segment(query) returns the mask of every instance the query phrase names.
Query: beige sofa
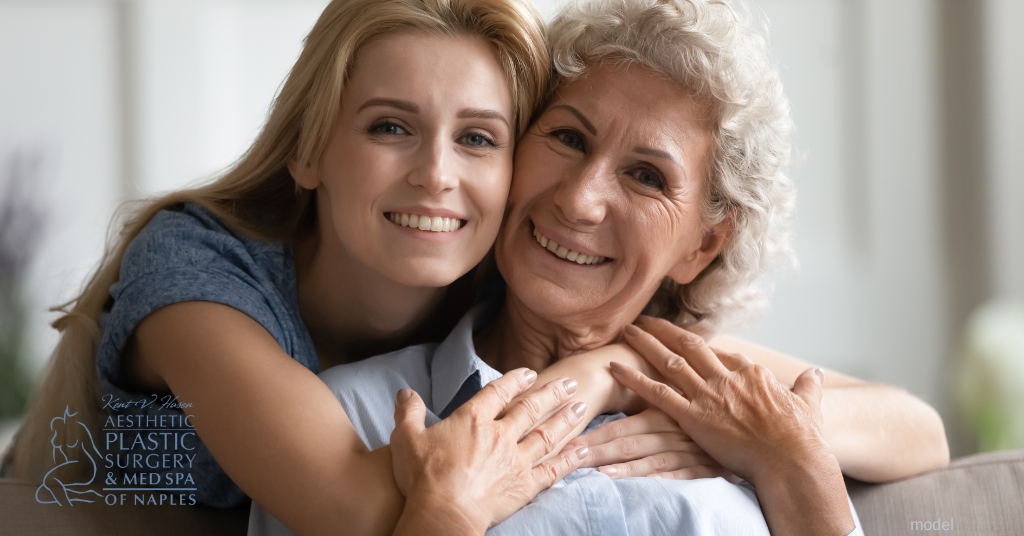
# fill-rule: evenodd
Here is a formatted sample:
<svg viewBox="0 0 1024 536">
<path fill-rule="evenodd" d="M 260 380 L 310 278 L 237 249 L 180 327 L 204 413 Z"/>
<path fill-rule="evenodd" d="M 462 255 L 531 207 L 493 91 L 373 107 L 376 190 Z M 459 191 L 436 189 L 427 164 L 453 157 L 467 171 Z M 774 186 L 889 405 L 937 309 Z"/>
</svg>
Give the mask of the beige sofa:
<svg viewBox="0 0 1024 536">
<path fill-rule="evenodd" d="M 1006 451 L 971 456 L 954 461 L 949 467 L 912 478 L 880 485 L 848 481 L 849 492 L 857 508 L 866 536 L 880 536 L 933 533 L 978 536 L 1024 536 L 1024 451 Z M 83 504 L 71 506 L 41 505 L 34 500 L 36 484 L 20 483 L 0 478 L 0 535 L 107 536 L 150 535 L 243 535 L 246 531 L 248 507 L 226 510 L 198 507 L 161 507 L 155 506 L 119 507 Z"/>
</svg>

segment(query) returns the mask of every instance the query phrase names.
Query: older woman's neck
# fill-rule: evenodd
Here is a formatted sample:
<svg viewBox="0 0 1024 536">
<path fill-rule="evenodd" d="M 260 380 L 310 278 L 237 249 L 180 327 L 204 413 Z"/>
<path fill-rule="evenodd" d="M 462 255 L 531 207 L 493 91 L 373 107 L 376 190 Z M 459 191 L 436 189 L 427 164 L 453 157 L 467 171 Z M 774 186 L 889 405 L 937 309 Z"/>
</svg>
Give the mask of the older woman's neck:
<svg viewBox="0 0 1024 536">
<path fill-rule="evenodd" d="M 521 367 L 542 370 L 555 361 L 574 354 L 602 347 L 618 339 L 621 334 L 621 329 L 629 320 L 605 319 L 601 322 L 594 319 L 582 319 L 578 323 L 569 320 L 555 321 L 544 318 L 524 306 L 509 291 L 499 314 L 489 325 L 474 338 L 477 353 L 488 364 L 502 373 Z"/>
</svg>

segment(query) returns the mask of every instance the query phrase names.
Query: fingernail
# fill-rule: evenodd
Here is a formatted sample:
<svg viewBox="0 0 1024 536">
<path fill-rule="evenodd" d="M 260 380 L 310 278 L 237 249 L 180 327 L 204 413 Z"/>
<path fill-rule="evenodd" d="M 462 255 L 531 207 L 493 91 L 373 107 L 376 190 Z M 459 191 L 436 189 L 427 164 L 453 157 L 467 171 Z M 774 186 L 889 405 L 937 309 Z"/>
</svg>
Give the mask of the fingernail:
<svg viewBox="0 0 1024 536">
<path fill-rule="evenodd" d="M 578 382 L 572 379 L 567 379 L 563 381 L 563 386 L 567 394 L 571 395 L 575 393 L 578 386 Z"/>
<path fill-rule="evenodd" d="M 626 335 L 632 336 L 636 336 L 640 335 L 641 331 L 637 326 L 630 324 L 625 326 L 624 330 Z"/>
<path fill-rule="evenodd" d="M 578 418 L 583 416 L 585 412 L 586 408 L 586 404 L 582 402 L 578 402 L 572 406 L 571 405 L 571 410 L 575 415 Z"/>
<path fill-rule="evenodd" d="M 612 360 L 609 365 L 612 371 L 616 373 L 622 374 L 627 371 L 626 367 L 619 363 Z"/>
<path fill-rule="evenodd" d="M 657 478 L 661 479 L 664 478 L 661 474 L 652 474 L 647 476 L 650 478 Z"/>
<path fill-rule="evenodd" d="M 532 383 L 537 377 L 537 373 L 532 370 L 528 369 L 523 373 L 523 377 L 528 383 Z"/>
<path fill-rule="evenodd" d="M 814 373 L 818 376 L 819 382 L 823 382 L 824 378 L 824 371 L 822 368 L 818 367 L 819 368 L 815 368 Z"/>
<path fill-rule="evenodd" d="M 403 402 L 407 400 L 411 397 L 412 393 L 411 389 L 403 388 L 398 391 L 397 396 L 397 402 Z"/>
<path fill-rule="evenodd" d="M 599 472 L 600 472 L 610 477 L 616 476 L 619 472 L 617 468 L 613 466 L 604 466 L 599 468 Z"/>
<path fill-rule="evenodd" d="M 576 457 L 580 460 L 584 460 L 588 455 L 589 454 L 589 450 L 587 447 L 578 448 L 575 452 Z"/>
</svg>

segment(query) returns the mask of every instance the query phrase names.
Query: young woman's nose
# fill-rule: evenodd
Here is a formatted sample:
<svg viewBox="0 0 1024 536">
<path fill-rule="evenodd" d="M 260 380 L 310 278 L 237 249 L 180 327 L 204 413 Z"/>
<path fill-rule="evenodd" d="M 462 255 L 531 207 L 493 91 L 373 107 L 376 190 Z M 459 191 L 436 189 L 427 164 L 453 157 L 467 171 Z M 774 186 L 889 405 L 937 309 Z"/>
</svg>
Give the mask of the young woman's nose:
<svg viewBox="0 0 1024 536">
<path fill-rule="evenodd" d="M 438 135 L 430 138 L 421 145 L 416 156 L 417 161 L 414 169 L 410 172 L 408 180 L 410 184 L 424 188 L 429 194 L 434 195 L 450 189 L 454 189 L 458 181 L 455 166 L 455 153 L 443 136 Z"/>
<path fill-rule="evenodd" d="M 613 172 L 606 163 L 599 161 L 592 161 L 583 166 L 571 170 L 557 185 L 554 196 L 554 202 L 566 223 L 584 226 L 599 224 L 604 220 L 606 213 L 610 184 L 614 178 Z"/>
</svg>

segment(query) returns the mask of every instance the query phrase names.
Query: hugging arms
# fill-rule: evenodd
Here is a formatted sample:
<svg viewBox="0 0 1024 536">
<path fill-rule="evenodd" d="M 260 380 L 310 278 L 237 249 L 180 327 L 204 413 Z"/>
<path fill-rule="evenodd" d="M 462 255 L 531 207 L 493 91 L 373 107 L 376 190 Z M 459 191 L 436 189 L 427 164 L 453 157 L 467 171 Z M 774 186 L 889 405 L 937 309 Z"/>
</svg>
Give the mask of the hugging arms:
<svg viewBox="0 0 1024 536">
<path fill-rule="evenodd" d="M 451 291 L 444 290 L 478 263 L 494 243 L 497 267 L 509 285 L 497 317 L 481 328 L 475 350 L 493 371 L 537 370 L 535 405 L 560 412 L 534 433 L 545 447 L 566 441 L 597 414 L 633 407 L 633 398 L 607 371 L 611 361 L 645 368 L 638 356 L 609 347 L 643 311 L 707 334 L 752 310 L 753 282 L 785 251 L 792 187 L 782 170 L 788 155 L 788 107 L 762 37 L 742 26 L 727 5 L 693 0 L 588 2 L 568 9 L 552 24 L 550 55 L 536 13 L 521 1 L 383 2 L 336 0 L 324 9 L 252 150 L 225 177 L 204 188 L 172 194 L 144 210 L 64 322 L 81 334 L 58 347 L 55 372 L 89 374 L 92 357 L 101 378 L 72 393 L 170 391 L 194 405 L 195 425 L 204 446 L 200 502 L 228 507 L 250 497 L 298 533 L 389 533 L 400 519 L 421 527 L 435 506 L 457 517 L 473 510 L 450 499 L 463 490 L 414 485 L 401 490 L 389 448 L 369 449 L 317 371 L 419 342 L 418 331 L 437 319 L 452 326 L 464 310 L 446 307 Z M 944 463 L 945 443 L 933 411 L 903 392 L 826 373 L 819 442 L 835 448 L 818 454 L 866 481 L 905 475 Z M 535 439 L 520 447 L 520 429 L 499 430 L 495 420 L 465 419 L 459 415 L 415 435 L 455 462 L 440 474 L 473 475 L 476 486 L 518 482 L 520 489 L 483 492 L 468 527 L 493 524 L 582 462 L 577 453 L 586 445 L 600 463 L 628 461 L 615 442 L 590 444 L 583 439 L 533 471 L 539 453 Z M 677 413 L 679 404 L 663 408 L 716 463 L 745 477 L 758 478 L 724 449 Z M 527 448 L 508 465 L 460 458 L 459 445 L 489 430 L 508 453 Z M 740 352 L 772 369 L 779 382 L 796 384 L 806 365 L 748 346 Z M 647 412 L 625 421 L 654 455 L 663 423 Z M 99 350 L 74 322 L 106 313 Z M 746 392 L 751 401 L 766 393 L 789 397 L 761 373 L 763 391 Z M 508 398 L 491 396 L 482 404 L 500 412 Z M 815 420 L 802 421 L 800 438 L 814 437 Z M 617 465 L 621 475 L 646 473 L 636 465 Z M 903 449 L 916 453 L 915 464 L 891 455 Z M 696 58 L 686 69 L 665 58 Z M 840 493 L 832 463 L 827 481 Z M 602 38 L 619 43 L 612 55 Z M 694 466 L 683 459 L 672 470 Z M 555 80 L 547 81 L 555 57 Z"/>
</svg>

